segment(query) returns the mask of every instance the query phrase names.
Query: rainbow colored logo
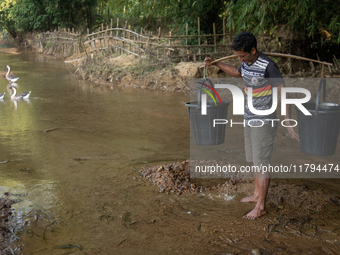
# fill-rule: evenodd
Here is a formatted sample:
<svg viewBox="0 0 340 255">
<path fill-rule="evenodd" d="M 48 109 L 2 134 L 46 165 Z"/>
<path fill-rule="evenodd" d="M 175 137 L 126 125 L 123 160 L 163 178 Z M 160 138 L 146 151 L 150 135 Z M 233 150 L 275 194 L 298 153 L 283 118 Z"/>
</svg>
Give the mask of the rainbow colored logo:
<svg viewBox="0 0 340 255">
<path fill-rule="evenodd" d="M 203 85 L 210 89 L 210 90 L 214 92 L 217 97 L 218 98 L 221 105 L 222 107 L 222 102 L 219 95 L 214 88 L 209 85 L 206 84 L 202 82 L 198 82 L 198 83 Z M 207 90 L 203 88 L 198 87 L 200 88 L 198 89 L 200 89 L 207 93 L 213 100 L 215 104 L 216 107 L 217 105 L 216 101 L 215 99 L 211 93 Z"/>
</svg>

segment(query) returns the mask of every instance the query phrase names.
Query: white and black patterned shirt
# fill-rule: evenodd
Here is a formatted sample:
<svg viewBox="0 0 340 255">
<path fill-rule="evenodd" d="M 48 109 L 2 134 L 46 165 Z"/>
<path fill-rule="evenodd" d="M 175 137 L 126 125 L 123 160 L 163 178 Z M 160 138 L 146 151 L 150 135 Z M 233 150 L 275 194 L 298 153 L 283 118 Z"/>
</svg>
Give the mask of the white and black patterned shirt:
<svg viewBox="0 0 340 255">
<path fill-rule="evenodd" d="M 248 88 L 252 87 L 252 94 L 253 98 L 252 102 L 255 109 L 262 110 L 266 110 L 271 108 L 272 104 L 272 88 L 280 85 L 284 83 L 284 81 L 277 65 L 269 58 L 260 51 L 257 58 L 253 63 L 249 65 L 243 61 L 238 70 L 241 74 L 244 80 L 245 86 L 245 92 L 247 96 L 248 94 Z M 270 122 L 266 119 L 276 119 L 276 111 L 269 115 L 256 115 L 252 113 L 249 109 L 248 104 L 248 96 L 247 97 L 244 116 L 247 126 L 250 120 L 254 120 L 258 119 L 263 121 L 264 124 L 268 124 Z M 257 125 L 256 121 L 252 121 L 250 125 Z M 261 121 L 257 124 L 261 125 Z"/>
</svg>

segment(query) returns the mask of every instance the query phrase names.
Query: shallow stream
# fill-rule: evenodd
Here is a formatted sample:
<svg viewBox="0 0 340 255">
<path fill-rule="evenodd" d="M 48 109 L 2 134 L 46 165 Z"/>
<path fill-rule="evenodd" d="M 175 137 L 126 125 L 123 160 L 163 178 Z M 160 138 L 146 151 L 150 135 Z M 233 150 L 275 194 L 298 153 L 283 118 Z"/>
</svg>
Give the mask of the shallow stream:
<svg viewBox="0 0 340 255">
<path fill-rule="evenodd" d="M 0 53 L 0 66 L 10 65 L 14 73 L 18 76 L 18 92 L 32 91 L 30 100 L 15 102 L 9 99 L 8 82 L 0 79 L 0 93 L 6 92 L 5 99 L 0 102 L 1 123 L 0 130 L 0 194 L 9 193 L 9 197 L 21 201 L 14 205 L 17 226 L 14 234 L 21 240 L 10 245 L 14 249 L 19 246 L 22 254 L 208 254 L 236 253 L 248 254 L 252 248 L 264 249 L 262 234 L 265 222 L 261 220 L 252 222 L 250 228 L 260 232 L 258 239 L 249 239 L 248 222 L 240 217 L 254 206 L 239 203 L 239 197 L 230 200 L 228 196 L 215 194 L 205 196 L 196 194 L 181 196 L 161 194 L 149 182 L 141 180 L 138 172 L 143 166 L 182 161 L 189 158 L 189 119 L 182 101 L 188 101 L 190 97 L 173 93 L 100 86 L 76 79 L 72 74 L 75 66 L 58 61 L 45 60 L 30 51 L 17 55 Z M 310 250 L 308 241 L 285 244 L 275 239 L 266 249 L 270 250 L 279 249 L 297 252 L 301 249 Z M 340 190 L 337 181 L 322 180 L 318 185 L 331 187 L 336 191 Z M 279 144 L 286 140 L 279 138 Z"/>
</svg>

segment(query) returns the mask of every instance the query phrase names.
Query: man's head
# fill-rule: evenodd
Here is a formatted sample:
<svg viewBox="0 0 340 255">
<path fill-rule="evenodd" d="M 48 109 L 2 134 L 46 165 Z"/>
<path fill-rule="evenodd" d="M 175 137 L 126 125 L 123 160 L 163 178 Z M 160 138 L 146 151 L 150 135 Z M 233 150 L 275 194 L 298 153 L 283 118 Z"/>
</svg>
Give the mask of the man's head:
<svg viewBox="0 0 340 255">
<path fill-rule="evenodd" d="M 252 48 L 256 48 L 254 49 L 257 50 L 257 41 L 255 37 L 252 33 L 248 32 L 239 32 L 235 37 L 232 46 L 231 46 L 234 51 L 241 51 L 243 50 L 245 52 L 251 53 Z"/>
<path fill-rule="evenodd" d="M 231 46 L 233 50 L 234 50 L 236 55 L 238 55 L 240 61 L 242 61 L 246 63 L 251 63 L 255 61 L 257 56 L 257 41 L 255 37 L 252 33 L 248 32 L 241 32 L 235 36 L 232 46 Z"/>
</svg>

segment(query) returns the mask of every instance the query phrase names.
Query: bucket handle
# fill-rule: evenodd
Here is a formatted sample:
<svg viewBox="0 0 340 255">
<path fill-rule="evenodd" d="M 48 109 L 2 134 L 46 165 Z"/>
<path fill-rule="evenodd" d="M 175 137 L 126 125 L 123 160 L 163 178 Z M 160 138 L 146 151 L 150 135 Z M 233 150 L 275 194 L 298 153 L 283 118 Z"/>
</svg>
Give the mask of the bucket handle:
<svg viewBox="0 0 340 255">
<path fill-rule="evenodd" d="M 320 96 L 321 92 L 321 88 L 323 87 L 323 102 L 325 102 L 326 85 L 326 80 L 325 78 L 321 78 L 318 89 L 316 100 L 316 108 L 315 110 L 316 116 L 318 115 L 319 105 Z"/>
<path fill-rule="evenodd" d="M 199 110 L 201 107 L 201 97 L 203 84 L 207 81 L 212 88 L 216 88 L 215 87 L 212 81 L 210 81 L 212 80 L 204 76 L 202 80 L 202 83 L 200 84 L 200 88 L 198 92 L 198 101 L 197 99 L 198 105 Z M 213 93 L 214 98 L 215 100 L 217 99 L 215 93 Z"/>
</svg>

